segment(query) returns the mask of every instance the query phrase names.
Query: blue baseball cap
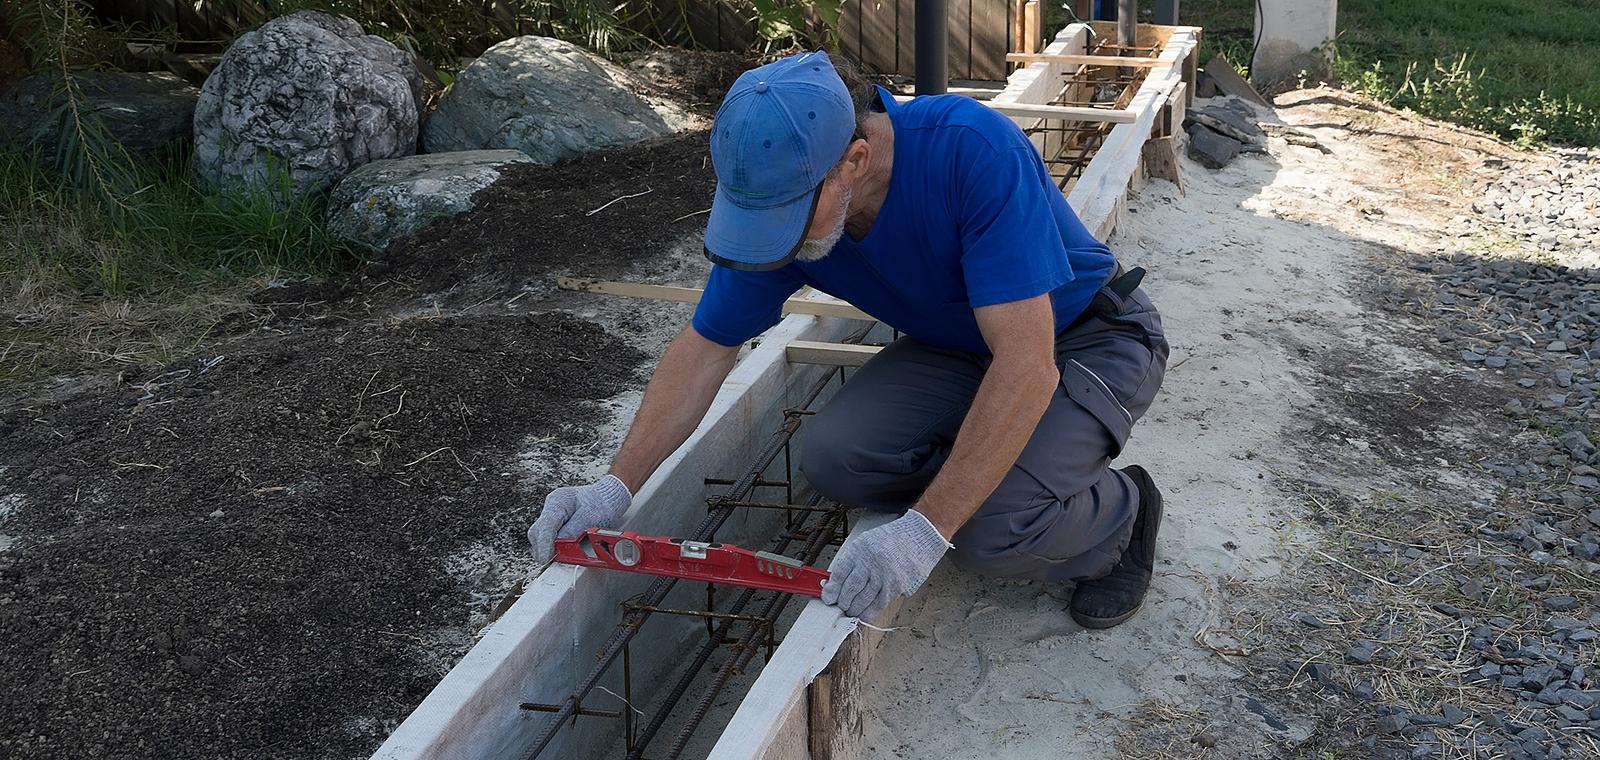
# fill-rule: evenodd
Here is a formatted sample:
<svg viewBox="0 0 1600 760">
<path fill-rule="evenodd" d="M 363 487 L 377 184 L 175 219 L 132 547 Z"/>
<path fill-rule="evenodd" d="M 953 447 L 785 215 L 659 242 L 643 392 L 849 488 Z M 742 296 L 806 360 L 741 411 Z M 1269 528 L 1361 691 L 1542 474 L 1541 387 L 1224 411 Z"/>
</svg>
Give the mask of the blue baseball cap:
<svg viewBox="0 0 1600 760">
<path fill-rule="evenodd" d="M 706 256 L 714 263 L 734 269 L 756 271 L 775 269 L 788 263 L 801 247 L 825 177 L 842 157 L 856 128 L 851 97 L 825 52 L 817 51 L 789 56 L 743 73 L 732 86 L 716 114 L 710 144 L 711 156 L 718 180 L 704 240 Z"/>
</svg>

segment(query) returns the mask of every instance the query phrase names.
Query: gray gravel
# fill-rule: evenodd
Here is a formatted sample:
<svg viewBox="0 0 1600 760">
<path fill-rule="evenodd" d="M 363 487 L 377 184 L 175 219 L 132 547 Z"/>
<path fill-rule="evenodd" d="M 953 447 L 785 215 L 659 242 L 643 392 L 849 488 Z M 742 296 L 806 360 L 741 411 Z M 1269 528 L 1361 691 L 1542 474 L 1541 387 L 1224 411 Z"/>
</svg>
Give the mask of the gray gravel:
<svg viewBox="0 0 1600 760">
<path fill-rule="evenodd" d="M 1426 550 L 1371 541 L 1356 545 L 1402 568 L 1390 581 L 1401 581 L 1442 565 L 1448 566 L 1418 586 L 1431 596 L 1459 602 L 1433 604 L 1433 615 L 1399 611 L 1381 621 L 1394 640 L 1422 631 L 1425 640 L 1456 640 L 1465 657 L 1454 651 L 1397 651 L 1400 645 L 1386 643 L 1386 631 L 1369 624 L 1345 654 L 1345 667 L 1380 666 L 1390 657 L 1453 672 L 1464 704 L 1500 706 L 1490 710 L 1468 710 L 1450 703 L 1422 713 L 1391 705 L 1376 705 L 1377 734 L 1363 740 L 1376 757 L 1484 756 L 1545 760 L 1592 756 L 1600 731 L 1600 668 L 1596 664 L 1600 622 L 1593 581 L 1600 572 L 1600 449 L 1600 249 L 1600 152 L 1580 149 L 1558 153 L 1556 161 L 1507 168 L 1492 158 L 1488 168 L 1499 170 L 1479 186 L 1478 217 L 1459 219 L 1467 233 L 1514 241 L 1490 251 L 1450 252 L 1414 264 L 1423 284 L 1394 296 L 1394 306 L 1436 326 L 1432 337 L 1443 355 L 1502 382 L 1507 394 L 1502 413 L 1531 433 L 1505 445 L 1504 455 L 1478 463 L 1507 486 L 1508 498 L 1492 495 L 1463 506 L 1476 551 L 1447 558 Z M 1348 693 L 1371 702 L 1383 698 L 1357 685 Z M 1312 610 L 1297 620 L 1323 619 Z M 1482 609 L 1506 615 L 1481 617 Z"/>
<path fill-rule="evenodd" d="M 1579 148 L 1557 152 L 1558 165 L 1546 168 L 1509 170 L 1499 172 L 1476 188 L 1480 199 L 1473 205 L 1482 220 L 1516 239 L 1532 245 L 1543 251 L 1578 255 L 1579 260 L 1567 260 L 1569 264 L 1592 266 L 1600 264 L 1600 149 Z M 1504 165 L 1499 159 L 1490 159 L 1490 169 Z"/>
</svg>

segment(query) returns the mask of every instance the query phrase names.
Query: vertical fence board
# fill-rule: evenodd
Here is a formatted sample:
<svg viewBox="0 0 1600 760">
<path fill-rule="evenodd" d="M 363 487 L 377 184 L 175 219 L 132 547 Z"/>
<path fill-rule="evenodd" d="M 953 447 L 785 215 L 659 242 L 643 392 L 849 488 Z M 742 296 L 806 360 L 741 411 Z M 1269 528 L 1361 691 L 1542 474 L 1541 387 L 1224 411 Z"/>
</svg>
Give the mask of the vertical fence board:
<svg viewBox="0 0 1600 760">
<path fill-rule="evenodd" d="M 971 0 L 972 8 L 971 41 L 972 47 L 969 78 L 981 80 L 1004 80 L 1007 76 L 1005 56 L 1009 49 L 1010 39 L 1009 13 L 1011 4 L 1005 0 Z"/>
<path fill-rule="evenodd" d="M 856 4 L 860 21 L 854 48 L 856 60 L 873 73 L 895 73 L 896 67 L 894 0 L 864 0 Z"/>
<path fill-rule="evenodd" d="M 950 0 L 947 6 L 947 74 L 950 79 L 970 79 L 971 41 L 971 26 L 972 0 Z"/>
<path fill-rule="evenodd" d="M 892 0 L 896 10 L 896 68 L 894 73 L 909 76 L 914 75 L 915 47 L 915 0 Z"/>
<path fill-rule="evenodd" d="M 695 45 L 714 50 L 722 49 L 719 31 L 718 4 L 714 2 L 701 2 L 697 0 L 687 0 L 684 5 L 686 13 L 686 23 L 689 35 Z M 665 12 L 675 12 L 674 8 L 668 7 Z"/>
</svg>

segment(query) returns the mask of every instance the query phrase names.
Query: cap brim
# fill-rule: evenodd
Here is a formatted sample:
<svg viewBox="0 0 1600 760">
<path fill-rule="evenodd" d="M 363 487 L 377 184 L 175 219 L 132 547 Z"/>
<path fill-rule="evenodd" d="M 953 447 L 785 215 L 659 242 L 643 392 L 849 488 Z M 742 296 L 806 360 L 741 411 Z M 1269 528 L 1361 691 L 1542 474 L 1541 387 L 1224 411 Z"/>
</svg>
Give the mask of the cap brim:
<svg viewBox="0 0 1600 760">
<path fill-rule="evenodd" d="M 734 269 L 749 271 L 766 271 L 784 266 L 792 260 L 804 242 L 811 218 L 820 198 L 820 186 L 788 203 L 772 207 L 755 209 L 740 207 L 724 192 L 722 185 L 718 183 L 706 228 L 704 246 L 706 255 L 713 263 Z"/>
</svg>

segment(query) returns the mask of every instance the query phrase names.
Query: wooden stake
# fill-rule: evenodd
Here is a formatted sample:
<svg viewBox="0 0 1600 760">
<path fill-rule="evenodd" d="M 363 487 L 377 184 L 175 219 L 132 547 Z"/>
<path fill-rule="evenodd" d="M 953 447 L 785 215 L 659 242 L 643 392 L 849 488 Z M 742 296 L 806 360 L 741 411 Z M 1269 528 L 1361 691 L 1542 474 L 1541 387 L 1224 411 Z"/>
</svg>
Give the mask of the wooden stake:
<svg viewBox="0 0 1600 760">
<path fill-rule="evenodd" d="M 1012 31 L 1010 48 L 1008 52 L 1028 52 L 1026 45 L 1026 0 L 1015 0 L 1011 3 L 1012 11 Z"/>
<path fill-rule="evenodd" d="M 1033 53 L 1041 49 L 1042 37 L 1041 5 L 1039 0 L 1027 0 L 1024 6 L 1025 26 L 1025 34 L 1026 44 L 1022 52 Z"/>
<path fill-rule="evenodd" d="M 1186 193 L 1181 174 L 1177 153 L 1177 141 L 1175 137 L 1168 136 L 1149 140 L 1142 146 L 1142 156 L 1148 176 L 1150 176 L 1168 180 L 1177 186 L 1181 195 Z"/>
</svg>

